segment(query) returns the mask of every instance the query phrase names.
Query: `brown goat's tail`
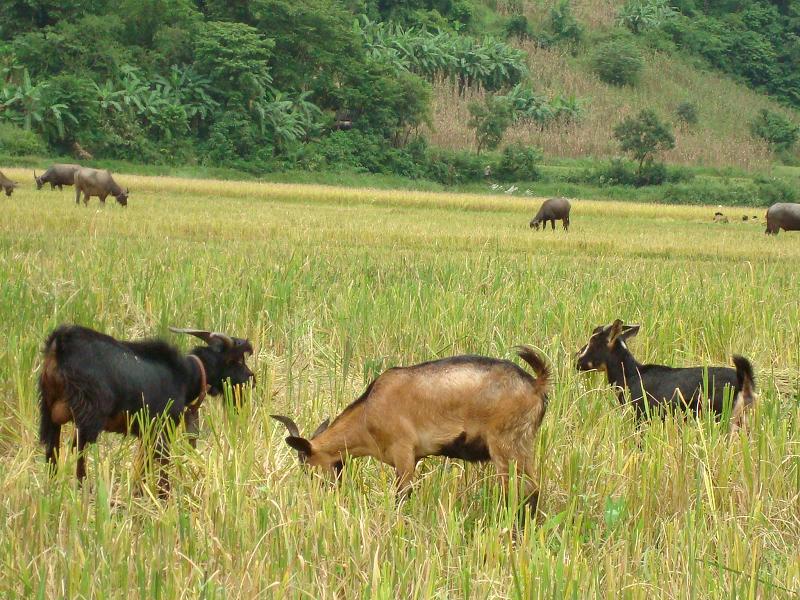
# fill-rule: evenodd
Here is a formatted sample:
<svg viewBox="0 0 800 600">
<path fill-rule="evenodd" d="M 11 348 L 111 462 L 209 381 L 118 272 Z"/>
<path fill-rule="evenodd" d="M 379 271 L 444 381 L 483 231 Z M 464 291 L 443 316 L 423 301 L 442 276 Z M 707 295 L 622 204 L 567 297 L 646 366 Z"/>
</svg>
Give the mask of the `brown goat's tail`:
<svg viewBox="0 0 800 600">
<path fill-rule="evenodd" d="M 513 350 L 533 369 L 537 376 L 536 383 L 537 390 L 541 392 L 546 392 L 549 386 L 551 379 L 551 371 L 549 367 L 542 357 L 529 345 L 514 346 Z"/>
<path fill-rule="evenodd" d="M 735 354 L 732 359 L 736 369 L 737 379 L 737 386 L 739 390 L 734 400 L 731 417 L 731 432 L 734 432 L 743 426 L 747 409 L 755 402 L 755 384 L 752 365 L 746 358 Z"/>
</svg>

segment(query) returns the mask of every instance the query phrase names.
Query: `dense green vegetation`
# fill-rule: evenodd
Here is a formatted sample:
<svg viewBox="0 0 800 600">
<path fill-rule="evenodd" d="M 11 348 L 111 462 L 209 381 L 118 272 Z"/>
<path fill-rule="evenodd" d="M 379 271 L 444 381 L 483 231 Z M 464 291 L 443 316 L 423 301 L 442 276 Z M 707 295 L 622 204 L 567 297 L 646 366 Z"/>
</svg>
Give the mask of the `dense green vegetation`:
<svg viewBox="0 0 800 600">
<path fill-rule="evenodd" d="M 790 106 L 800 107 L 800 54 L 797 3 L 754 0 L 667 3 L 663 0 L 631 0 L 618 8 L 615 24 L 607 30 L 590 30 L 576 18 L 569 0 L 559 0 L 536 20 L 525 16 L 527 3 L 471 0 L 337 0 L 228 2 L 220 0 L 69 0 L 9 0 L 0 6 L 0 155 L 61 154 L 157 164 L 200 164 L 260 174 L 288 170 L 368 172 L 431 180 L 448 185 L 476 182 L 491 172 L 490 181 L 510 181 L 524 173 L 532 180 L 542 153 L 533 148 L 513 147 L 515 169 L 500 164 L 501 156 L 477 159 L 465 148 L 447 151 L 431 146 L 425 138 L 432 129 L 432 85 L 452 84 L 460 95 L 477 89 L 486 96 L 469 106 L 476 153 L 506 145 L 507 130 L 532 125 L 543 130 L 578 126 L 593 109 L 592 100 L 565 91 L 542 94 L 523 47 L 562 48 L 586 60 L 604 83 L 635 89 L 652 51 L 681 53 L 739 78 Z M 739 123 L 743 135 L 765 141 L 776 156 L 790 163 L 797 161 L 798 126 L 793 119 L 767 109 L 750 123 Z M 704 105 L 686 101 L 677 111 L 677 122 L 690 128 L 703 118 Z M 647 163 L 657 170 L 627 182 L 636 185 L 667 182 L 662 165 Z"/>
</svg>

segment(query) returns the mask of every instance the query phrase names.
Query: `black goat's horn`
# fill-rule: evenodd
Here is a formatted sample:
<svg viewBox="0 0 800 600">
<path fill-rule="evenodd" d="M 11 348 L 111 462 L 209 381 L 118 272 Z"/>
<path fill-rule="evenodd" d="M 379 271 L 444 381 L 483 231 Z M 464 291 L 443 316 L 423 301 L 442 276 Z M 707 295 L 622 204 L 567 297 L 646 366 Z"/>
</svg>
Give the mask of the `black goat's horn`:
<svg viewBox="0 0 800 600">
<path fill-rule="evenodd" d="M 202 330 L 190 328 L 177 328 L 169 326 L 169 330 L 175 333 L 183 333 L 195 336 L 204 341 L 209 345 L 216 339 L 222 341 L 226 348 L 231 348 L 234 346 L 234 342 L 232 338 L 222 333 L 216 332 L 210 332 L 206 330 Z"/>
</svg>

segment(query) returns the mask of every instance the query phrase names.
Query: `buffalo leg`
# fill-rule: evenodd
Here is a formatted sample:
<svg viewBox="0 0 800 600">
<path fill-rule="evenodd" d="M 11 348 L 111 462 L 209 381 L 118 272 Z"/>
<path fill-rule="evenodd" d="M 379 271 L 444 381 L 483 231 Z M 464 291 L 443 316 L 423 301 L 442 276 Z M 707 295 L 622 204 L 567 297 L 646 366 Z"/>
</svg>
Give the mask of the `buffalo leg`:
<svg viewBox="0 0 800 600">
<path fill-rule="evenodd" d="M 81 195 L 81 191 L 79 187 L 77 185 L 76 188 L 76 204 L 79 204 Z"/>
<path fill-rule="evenodd" d="M 570 222 L 568 217 L 565 217 L 562 222 L 563 222 L 563 227 L 565 231 L 568 231 Z"/>
<path fill-rule="evenodd" d="M 551 226 L 551 230 L 555 231 L 555 219 L 551 219 L 550 222 Z"/>
<path fill-rule="evenodd" d="M 90 199 L 90 196 L 88 192 L 84 192 L 84 205 L 87 207 Z"/>
</svg>

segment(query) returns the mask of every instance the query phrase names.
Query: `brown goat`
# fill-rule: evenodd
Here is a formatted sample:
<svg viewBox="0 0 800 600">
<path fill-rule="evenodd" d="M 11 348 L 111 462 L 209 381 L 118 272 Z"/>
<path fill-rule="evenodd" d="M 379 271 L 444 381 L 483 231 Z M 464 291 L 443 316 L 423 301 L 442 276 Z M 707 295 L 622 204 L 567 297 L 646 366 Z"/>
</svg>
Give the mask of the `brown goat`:
<svg viewBox="0 0 800 600">
<path fill-rule="evenodd" d="M 361 396 L 344 410 L 329 426 L 327 419 L 309 439 L 303 438 L 293 420 L 285 416 L 271 415 L 286 426 L 290 434 L 285 442 L 297 452 L 302 464 L 325 469 L 328 474 L 338 477 L 346 457 L 371 456 L 393 467 L 396 472 L 398 493 L 402 496 L 409 492 L 417 461 L 428 456 L 442 456 L 475 462 L 492 461 L 506 490 L 509 483 L 509 467 L 514 462 L 525 481 L 525 501 L 531 515 L 535 514 L 538 498 L 532 458 L 535 437 L 545 413 L 550 372 L 545 362 L 527 345 L 514 349 L 535 371 L 537 379 L 512 362 L 479 356 L 458 356 L 424 363 L 409 367 L 389 369 L 372 382 Z"/>
</svg>

